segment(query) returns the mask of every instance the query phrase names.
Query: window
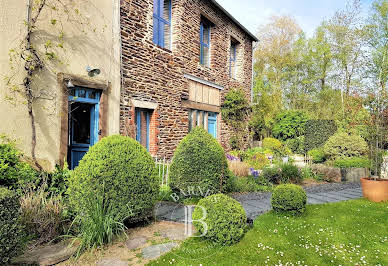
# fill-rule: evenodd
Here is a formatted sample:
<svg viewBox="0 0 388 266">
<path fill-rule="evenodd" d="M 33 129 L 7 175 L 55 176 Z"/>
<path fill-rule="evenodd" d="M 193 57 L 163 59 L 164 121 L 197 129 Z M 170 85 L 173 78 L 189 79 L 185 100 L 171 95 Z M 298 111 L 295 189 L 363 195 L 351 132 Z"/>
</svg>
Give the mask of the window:
<svg viewBox="0 0 388 266">
<path fill-rule="evenodd" d="M 207 20 L 204 18 L 201 19 L 200 32 L 200 62 L 202 65 L 209 66 L 210 64 L 210 35 L 211 23 Z"/>
<path fill-rule="evenodd" d="M 153 19 L 153 42 L 157 45 L 163 48 L 171 49 L 171 0 L 154 0 Z"/>
<path fill-rule="evenodd" d="M 198 126 L 201 126 L 215 138 L 217 138 L 217 118 L 218 114 L 216 113 L 199 110 L 198 110 L 193 109 L 189 110 L 189 132 L 194 128 Z"/>
<path fill-rule="evenodd" d="M 230 51 L 230 65 L 229 69 L 230 77 L 235 79 L 236 78 L 237 66 L 237 61 L 236 63 L 237 55 L 237 49 L 238 43 L 237 43 L 233 41 L 231 42 Z"/>
<path fill-rule="evenodd" d="M 152 110 L 137 108 L 135 109 L 135 113 L 136 121 L 135 119 L 136 129 L 136 140 L 142 145 L 147 148 L 148 152 L 149 151 L 150 141 L 150 119 L 152 115 Z"/>
</svg>

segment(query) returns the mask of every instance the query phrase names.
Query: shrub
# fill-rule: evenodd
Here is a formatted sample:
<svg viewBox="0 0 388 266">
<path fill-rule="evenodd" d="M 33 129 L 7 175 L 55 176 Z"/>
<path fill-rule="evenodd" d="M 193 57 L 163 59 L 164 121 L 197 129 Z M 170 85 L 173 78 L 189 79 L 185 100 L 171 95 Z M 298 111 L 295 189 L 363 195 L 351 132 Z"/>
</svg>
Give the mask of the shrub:
<svg viewBox="0 0 388 266">
<path fill-rule="evenodd" d="M 261 178 L 260 177 L 256 178 L 252 177 L 253 176 L 250 176 L 246 177 L 239 177 L 234 179 L 233 189 L 231 192 L 243 193 L 244 192 L 253 192 L 266 191 L 270 190 L 270 184 Z"/>
<path fill-rule="evenodd" d="M 11 143 L 0 143 L 0 186 L 3 186 L 11 188 L 17 188 L 23 185 L 31 182 L 35 182 L 38 177 L 37 173 L 30 165 L 25 162 L 21 161 L 22 157 L 22 153 L 17 149 L 14 143 L 10 142 Z"/>
<path fill-rule="evenodd" d="M 278 140 L 273 138 L 265 138 L 262 143 L 263 148 L 266 149 L 273 151 L 277 151 L 278 150 L 282 147 L 282 143 Z"/>
<path fill-rule="evenodd" d="M 170 185 L 173 190 L 189 191 L 189 187 L 196 186 L 200 187 L 204 191 L 209 191 L 214 194 L 227 188 L 229 179 L 232 174 L 228 168 L 227 160 L 223 149 L 216 139 L 214 138 L 201 127 L 197 127 L 188 134 L 180 143 L 176 149 L 170 169 Z"/>
<path fill-rule="evenodd" d="M 324 146 L 324 151 L 326 155 L 327 155 L 329 159 L 334 160 L 344 158 L 355 157 L 359 157 L 367 155 L 368 151 L 368 146 L 366 142 L 362 137 L 355 135 L 350 135 L 346 133 L 338 133 L 329 138 L 329 139 Z"/>
<path fill-rule="evenodd" d="M 64 220 L 63 218 L 64 206 L 59 198 L 48 197 L 44 191 L 44 187 L 42 187 L 37 191 L 31 191 L 22 196 L 20 201 L 22 210 L 21 219 L 26 228 L 28 233 L 39 239 L 38 240 L 38 245 L 53 240 L 64 232 Z"/>
<path fill-rule="evenodd" d="M 343 168 L 370 168 L 371 166 L 371 162 L 368 158 L 364 157 L 353 157 L 351 158 L 339 159 L 334 162 L 334 166 L 336 167 Z"/>
<path fill-rule="evenodd" d="M 66 162 L 63 168 L 57 165 L 54 172 L 48 174 L 47 177 L 47 191 L 53 195 L 58 196 L 64 196 L 65 193 L 67 189 L 67 184 L 68 186 L 67 180 L 69 179 L 71 171 L 68 168 L 68 166 Z"/>
<path fill-rule="evenodd" d="M 260 170 L 264 168 L 266 166 L 270 164 L 270 162 L 266 155 L 265 154 L 257 153 L 253 155 L 248 159 L 246 161 L 248 165 L 256 170 Z"/>
<path fill-rule="evenodd" d="M 301 182 L 301 176 L 298 168 L 294 165 L 290 163 L 285 163 L 280 165 L 281 173 L 281 182 L 284 183 L 288 183 L 290 182 L 297 183 Z"/>
<path fill-rule="evenodd" d="M 337 127 L 336 123 L 332 120 L 308 120 L 305 125 L 305 134 L 304 145 L 305 151 L 308 151 L 313 149 L 316 148 L 322 147 L 332 135 L 336 133 L 337 129 Z"/>
<path fill-rule="evenodd" d="M 268 167 L 264 168 L 262 173 L 261 175 L 263 178 L 264 179 L 273 184 L 279 184 L 281 180 L 281 172 L 279 168 L 275 166 L 273 167 Z"/>
<path fill-rule="evenodd" d="M 308 155 L 312 158 L 312 162 L 315 163 L 323 163 L 326 159 L 325 153 L 323 149 L 324 148 L 315 148 L 309 151 L 308 150 Z"/>
<path fill-rule="evenodd" d="M 312 166 L 311 164 L 311 169 L 315 175 L 319 176 L 320 178 L 321 179 L 327 182 L 341 182 L 342 177 L 340 169 L 332 167 L 326 165 L 318 164 L 313 164 Z"/>
<path fill-rule="evenodd" d="M 302 136 L 295 138 L 291 139 L 287 139 L 285 143 L 288 148 L 294 153 L 300 154 L 304 154 L 304 136 Z"/>
<path fill-rule="evenodd" d="M 91 218 L 83 214 L 92 213 L 103 211 L 109 211 L 109 217 L 114 217 L 115 222 L 121 222 L 126 219 L 130 222 L 142 220 L 151 214 L 155 202 L 158 196 L 159 190 L 157 172 L 154 161 L 145 148 L 132 138 L 116 135 L 104 138 L 91 148 L 89 150 L 80 162 L 78 167 L 73 170 L 69 179 L 69 187 L 67 193 L 69 197 L 70 206 L 74 208 L 75 213 L 84 215 L 85 222 L 89 223 Z"/>
<path fill-rule="evenodd" d="M 275 137 L 282 140 L 292 139 L 300 136 L 304 134 L 305 126 L 307 120 L 307 116 L 304 112 L 296 110 L 288 110 L 277 115 L 272 131 Z"/>
<path fill-rule="evenodd" d="M 275 212 L 288 212 L 294 214 L 304 213 L 307 201 L 307 197 L 305 192 L 302 187 L 292 184 L 283 184 L 285 185 L 280 185 L 275 188 L 272 195 L 271 202 L 272 207 Z"/>
<path fill-rule="evenodd" d="M 15 193 L 5 188 L 0 188 L 0 265 L 10 265 L 10 259 L 13 258 L 19 254 L 23 247 L 23 241 L 24 237 L 23 232 L 23 228 L 20 222 L 20 206 L 18 197 Z"/>
<path fill-rule="evenodd" d="M 321 174 L 314 173 L 314 172 L 311 168 L 311 167 L 306 166 L 301 169 L 301 175 L 302 179 L 313 179 L 318 181 L 322 181 L 323 179 L 321 175 Z"/>
<path fill-rule="evenodd" d="M 233 199 L 223 194 L 215 194 L 200 200 L 193 213 L 193 223 L 197 230 L 207 238 L 216 243 L 224 245 L 229 245 L 238 242 L 244 235 L 246 226 L 247 218 L 244 210 L 240 203 Z M 203 223 L 198 221 L 204 217 L 204 211 L 206 211 L 206 217 L 202 220 L 207 226 L 207 230 L 206 232 Z"/>
</svg>

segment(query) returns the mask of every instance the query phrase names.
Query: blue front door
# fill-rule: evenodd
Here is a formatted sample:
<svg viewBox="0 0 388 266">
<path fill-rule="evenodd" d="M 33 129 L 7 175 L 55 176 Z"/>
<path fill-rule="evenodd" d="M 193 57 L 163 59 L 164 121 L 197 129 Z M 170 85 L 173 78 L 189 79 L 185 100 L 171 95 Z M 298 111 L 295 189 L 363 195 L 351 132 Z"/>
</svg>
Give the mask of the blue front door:
<svg viewBox="0 0 388 266">
<path fill-rule="evenodd" d="M 217 113 L 213 113 L 209 112 L 208 115 L 208 132 L 215 138 L 217 138 Z"/>
<path fill-rule="evenodd" d="M 68 159 L 71 169 L 74 169 L 89 149 L 90 145 L 91 146 L 98 142 L 99 108 L 100 92 L 90 89 L 80 88 L 76 88 L 71 90 L 69 98 L 69 148 Z"/>
</svg>

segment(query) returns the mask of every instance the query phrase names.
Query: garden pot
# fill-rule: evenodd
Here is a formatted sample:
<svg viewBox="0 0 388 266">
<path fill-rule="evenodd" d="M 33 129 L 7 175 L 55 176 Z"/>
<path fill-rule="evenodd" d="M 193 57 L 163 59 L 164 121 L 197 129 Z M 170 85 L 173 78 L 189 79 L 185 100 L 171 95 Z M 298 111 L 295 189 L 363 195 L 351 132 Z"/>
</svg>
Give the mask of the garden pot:
<svg viewBox="0 0 388 266">
<path fill-rule="evenodd" d="M 371 201 L 377 202 L 388 201 L 388 180 L 382 179 L 362 178 L 361 180 L 361 184 L 364 197 Z"/>
</svg>

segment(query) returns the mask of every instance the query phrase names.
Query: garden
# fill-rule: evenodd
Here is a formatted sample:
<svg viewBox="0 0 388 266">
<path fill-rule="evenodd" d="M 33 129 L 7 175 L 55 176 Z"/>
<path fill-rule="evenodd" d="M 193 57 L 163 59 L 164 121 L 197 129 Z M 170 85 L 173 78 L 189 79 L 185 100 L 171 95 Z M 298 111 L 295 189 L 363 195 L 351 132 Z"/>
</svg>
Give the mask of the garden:
<svg viewBox="0 0 388 266">
<path fill-rule="evenodd" d="M 183 265 L 246 265 L 250 264 L 287 265 L 388 265 L 387 235 L 388 191 L 387 187 L 388 159 L 388 95 L 386 91 L 388 72 L 387 22 L 388 7 L 386 0 L 374 2 L 368 25 L 361 34 L 358 28 L 350 23 L 345 33 L 336 31 L 343 29 L 343 18 L 355 19 L 356 5 L 338 14 L 318 28 L 314 38 L 308 39 L 298 31 L 286 54 L 273 50 L 267 34 L 275 32 L 267 29 L 286 25 L 281 23 L 270 23 L 260 31 L 263 42 L 256 52 L 254 97 L 252 105 L 241 89 L 231 89 L 225 95 L 221 110 L 222 124 L 230 130 L 229 142 L 222 144 L 201 127 L 196 127 L 178 144 L 170 165 L 161 165 L 168 178 L 160 181 L 160 168 L 145 147 L 132 138 L 116 135 L 103 138 L 88 151 L 74 170 L 58 166 L 51 173 L 35 169 L 18 148 L 17 141 L 1 135 L 0 148 L 0 265 L 31 264 L 94 265 L 107 254 L 114 256 L 132 255 L 116 262 L 123 266 L 132 263 L 158 265 L 178 264 Z M 365 198 L 328 204 L 309 205 L 307 187 L 313 185 L 344 183 L 361 183 Z M 249 218 L 243 205 L 236 199 L 236 195 L 258 195 L 252 204 L 262 205 L 261 192 L 270 194 L 270 211 L 256 214 L 254 221 Z M 357 45 L 370 54 L 367 72 L 368 79 L 363 81 L 343 71 L 360 58 L 351 58 Z M 156 211 L 173 210 L 166 214 L 172 216 L 178 205 L 185 209 L 180 223 L 157 220 Z M 48 262 L 30 252 L 48 249 L 54 245 L 62 245 L 61 256 Z M 178 229 L 194 233 L 187 238 L 175 235 Z M 346 89 L 337 89 L 337 84 L 347 84 Z M 339 40 L 338 35 L 348 37 Z M 276 62 L 287 62 L 279 66 Z M 275 73 L 282 73 L 280 79 Z"/>
</svg>

